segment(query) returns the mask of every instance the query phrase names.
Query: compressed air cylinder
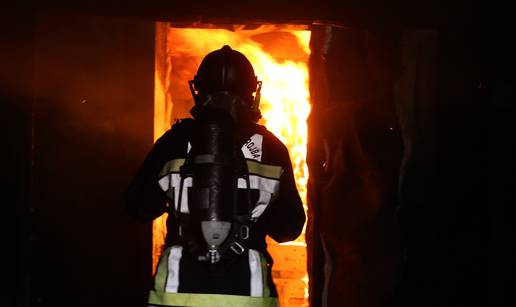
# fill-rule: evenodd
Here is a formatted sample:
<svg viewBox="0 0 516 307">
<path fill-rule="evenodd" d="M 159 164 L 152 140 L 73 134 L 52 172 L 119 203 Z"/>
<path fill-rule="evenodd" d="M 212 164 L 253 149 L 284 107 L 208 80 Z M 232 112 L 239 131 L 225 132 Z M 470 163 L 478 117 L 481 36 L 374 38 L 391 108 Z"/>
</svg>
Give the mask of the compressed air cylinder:
<svg viewBox="0 0 516 307">
<path fill-rule="evenodd" d="M 193 220 L 200 224 L 203 237 L 207 244 L 209 253 L 216 254 L 220 246 L 227 237 L 231 229 L 237 184 L 234 163 L 234 151 L 233 120 L 229 114 L 223 111 L 211 110 L 210 112 L 206 112 L 197 118 L 196 122 L 194 142 L 192 149 L 193 180 L 190 206 L 189 210 Z"/>
</svg>

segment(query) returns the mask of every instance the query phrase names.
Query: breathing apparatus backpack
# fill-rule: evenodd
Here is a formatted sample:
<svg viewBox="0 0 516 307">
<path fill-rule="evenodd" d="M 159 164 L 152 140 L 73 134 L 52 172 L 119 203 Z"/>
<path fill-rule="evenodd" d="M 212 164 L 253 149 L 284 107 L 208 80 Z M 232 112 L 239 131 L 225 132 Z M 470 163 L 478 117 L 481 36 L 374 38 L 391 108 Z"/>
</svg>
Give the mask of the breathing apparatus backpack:
<svg viewBox="0 0 516 307">
<path fill-rule="evenodd" d="M 189 82 L 191 91 L 195 104 L 191 111 L 195 120 L 191 132 L 191 148 L 180 171 L 181 179 L 178 202 L 182 203 L 184 178 L 192 177 L 192 186 L 188 198 L 189 215 L 174 211 L 180 222 L 180 235 L 188 250 L 197 260 L 215 263 L 242 254 L 246 249 L 246 244 L 250 236 L 250 222 L 253 205 L 251 201 L 250 183 L 246 160 L 240 148 L 250 136 L 245 136 L 239 126 L 243 123 L 256 122 L 261 116 L 258 108 L 260 97 L 261 83 L 254 74 L 253 66 L 244 55 L 226 45 L 219 50 L 213 51 L 204 58 L 193 80 Z M 239 181 L 245 186 L 246 194 L 245 200 L 237 198 Z"/>
<path fill-rule="evenodd" d="M 192 178 L 192 186 L 188 192 L 188 214 L 174 210 L 174 214 L 180 223 L 179 234 L 187 249 L 197 260 L 216 263 L 223 258 L 232 257 L 244 253 L 250 234 L 250 222 L 253 206 L 251 201 L 249 175 L 245 158 L 241 150 L 242 142 L 242 137 L 235 133 L 234 123 L 230 115 L 223 111 L 216 109 L 201 113 L 193 124 L 191 146 L 184 163 L 180 170 L 181 177 L 178 202 L 182 203 L 184 182 L 186 178 Z M 245 184 L 245 199 L 238 198 L 238 180 Z"/>
</svg>

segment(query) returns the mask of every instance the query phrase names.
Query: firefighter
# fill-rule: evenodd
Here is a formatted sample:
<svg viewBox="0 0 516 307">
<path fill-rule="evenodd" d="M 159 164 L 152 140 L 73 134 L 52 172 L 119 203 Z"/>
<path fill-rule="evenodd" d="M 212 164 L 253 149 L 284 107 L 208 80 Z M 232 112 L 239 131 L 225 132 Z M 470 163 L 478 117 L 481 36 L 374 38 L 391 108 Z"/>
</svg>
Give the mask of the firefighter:
<svg viewBox="0 0 516 307">
<path fill-rule="evenodd" d="M 302 203 L 295 185 L 291 163 L 287 149 L 271 132 L 256 122 L 261 118 L 259 107 L 261 82 L 257 80 L 252 65 L 244 55 L 226 46 L 210 53 L 203 59 L 193 80 L 189 82 L 195 105 L 191 110 L 192 118 L 179 120 L 156 142 L 126 192 L 127 209 L 132 216 L 148 222 L 168 212 L 166 245 L 156 269 L 154 289 L 149 293 L 148 306 L 236 306 L 278 306 L 277 292 L 271 276 L 272 260 L 266 249 L 266 234 L 278 242 L 292 241 L 300 235 L 305 219 Z"/>
</svg>

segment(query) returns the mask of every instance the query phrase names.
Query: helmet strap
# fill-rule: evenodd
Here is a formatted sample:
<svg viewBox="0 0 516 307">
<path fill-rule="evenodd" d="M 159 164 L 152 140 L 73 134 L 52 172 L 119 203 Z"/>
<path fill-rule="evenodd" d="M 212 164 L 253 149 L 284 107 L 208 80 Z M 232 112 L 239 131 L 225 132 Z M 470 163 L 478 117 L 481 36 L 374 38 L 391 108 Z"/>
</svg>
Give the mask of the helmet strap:
<svg viewBox="0 0 516 307">
<path fill-rule="evenodd" d="M 261 96 L 262 81 L 257 81 L 257 86 L 253 102 L 251 107 L 252 111 L 259 112 L 259 108 Z"/>
<path fill-rule="evenodd" d="M 196 92 L 194 85 L 195 81 L 193 80 L 189 80 L 189 87 L 193 98 L 196 105 L 200 105 L 201 103 L 201 99 L 200 95 Z"/>
</svg>

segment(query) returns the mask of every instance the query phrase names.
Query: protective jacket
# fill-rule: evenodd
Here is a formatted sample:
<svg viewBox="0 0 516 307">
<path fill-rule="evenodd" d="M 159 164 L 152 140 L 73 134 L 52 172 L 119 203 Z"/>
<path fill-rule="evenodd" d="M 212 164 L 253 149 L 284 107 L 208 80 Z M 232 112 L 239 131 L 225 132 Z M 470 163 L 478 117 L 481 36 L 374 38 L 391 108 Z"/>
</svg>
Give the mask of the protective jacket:
<svg viewBox="0 0 516 307">
<path fill-rule="evenodd" d="M 235 254 L 220 263 L 211 264 L 197 260 L 190 255 L 188 243 L 181 232 L 188 231 L 181 227 L 177 214 L 168 214 L 165 249 L 158 265 L 155 278 L 155 289 L 151 291 L 149 298 L 149 306 L 277 306 L 277 292 L 271 278 L 272 260 L 267 252 L 265 238 L 267 234 L 278 242 L 294 240 L 301 232 L 305 219 L 302 203 L 296 188 L 291 164 L 287 148 L 270 132 L 263 126 L 248 122 L 237 127 L 237 142 L 241 142 L 241 148 L 248 170 L 248 181 L 238 180 L 237 200 L 248 202 L 250 196 L 252 205 L 249 224 L 250 232 L 245 251 L 240 254 Z M 180 167 L 184 164 L 192 145 L 192 129 L 196 122 L 192 119 L 184 119 L 179 121 L 157 141 L 130 185 L 126 195 L 127 207 L 130 214 L 138 219 L 150 221 L 173 209 L 178 213 L 185 216 L 189 214 L 188 201 L 192 199 L 191 191 L 192 183 L 191 178 L 184 178 L 181 185 Z"/>
</svg>

